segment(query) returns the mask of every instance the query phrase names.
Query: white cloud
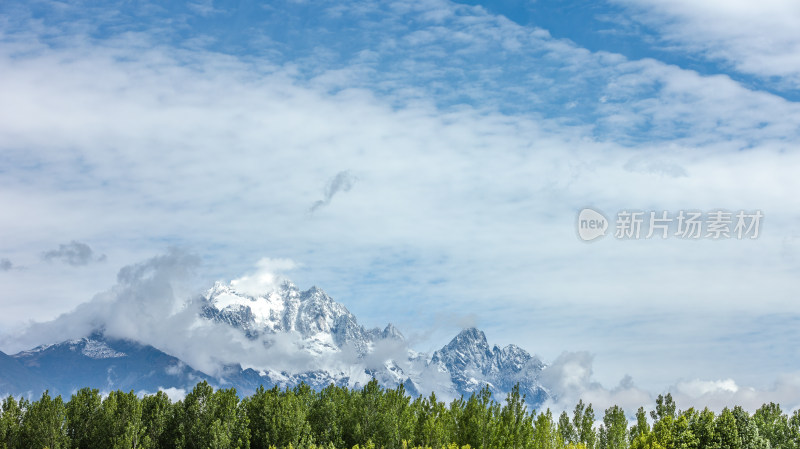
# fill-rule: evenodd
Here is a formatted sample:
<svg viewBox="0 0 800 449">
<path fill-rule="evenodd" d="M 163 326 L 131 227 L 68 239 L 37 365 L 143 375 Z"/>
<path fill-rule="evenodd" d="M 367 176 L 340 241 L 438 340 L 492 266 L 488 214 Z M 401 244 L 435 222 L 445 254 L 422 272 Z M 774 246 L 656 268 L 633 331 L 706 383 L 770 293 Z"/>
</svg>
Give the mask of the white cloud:
<svg viewBox="0 0 800 449">
<path fill-rule="evenodd" d="M 160 392 L 162 390 L 173 403 L 181 400 L 185 399 L 187 394 L 186 390 L 172 387 L 168 388 L 160 388 Z"/>
<path fill-rule="evenodd" d="M 712 60 L 722 61 L 733 66 L 737 71 L 767 79 L 777 77 L 781 80 L 777 87 L 787 89 L 797 89 L 800 85 L 800 37 L 796 31 L 800 26 L 800 4 L 792 0 L 770 0 L 755 2 L 745 0 L 729 1 L 720 0 L 704 1 L 679 0 L 666 2 L 653 0 L 614 0 L 631 8 L 634 17 L 653 27 L 660 32 L 667 43 L 679 46 L 681 50 L 700 53 Z"/>
<path fill-rule="evenodd" d="M 691 397 L 698 397 L 706 394 L 722 392 L 727 393 L 736 393 L 739 389 L 734 380 L 732 379 L 728 379 L 716 381 L 704 381 L 697 379 L 692 381 L 686 381 L 680 382 L 676 385 L 677 391 Z"/>
<path fill-rule="evenodd" d="M 263 258 L 258 261 L 256 271 L 247 275 L 231 280 L 230 285 L 239 291 L 252 296 L 263 295 L 276 290 L 282 282 L 288 280 L 281 273 L 295 269 L 298 264 L 288 259 L 277 259 Z"/>
<path fill-rule="evenodd" d="M 653 401 L 650 393 L 635 386 L 629 376 L 624 377 L 616 388 L 608 389 L 602 385 L 593 378 L 593 355 L 587 352 L 564 352 L 542 371 L 542 384 L 553 394 L 554 398 L 546 402 L 542 408 L 550 408 L 557 412 L 570 411 L 579 400 L 592 404 L 597 418 L 602 419 L 603 410 L 614 405 L 619 405 L 629 412 L 641 406 L 649 406 Z"/>
<path fill-rule="evenodd" d="M 682 408 L 695 407 L 708 407 L 718 411 L 724 408 L 739 405 L 748 410 L 753 411 L 766 403 L 773 402 L 781 405 L 785 412 L 792 412 L 800 407 L 800 373 L 781 373 L 768 388 L 757 388 L 738 385 L 733 379 L 711 380 L 703 380 L 697 379 L 679 382 L 670 389 L 677 405 Z"/>
<path fill-rule="evenodd" d="M 655 406 L 655 397 L 659 394 L 669 392 L 680 409 L 708 407 L 718 412 L 726 407 L 741 406 L 752 413 L 765 403 L 776 402 L 789 412 L 800 408 L 800 373 L 786 373 L 778 375 L 773 384 L 765 388 L 739 386 L 733 379 L 709 380 L 696 379 L 679 381 L 661 391 L 648 391 L 635 385 L 634 380 L 629 376 L 624 376 L 616 387 L 608 388 L 592 378 L 593 356 L 586 352 L 563 353 L 546 368 L 542 375 L 543 384 L 556 395 L 555 399 L 547 401 L 543 407 L 551 408 L 558 413 L 565 410 L 570 412 L 579 399 L 592 404 L 597 420 L 601 422 L 604 410 L 614 405 L 622 407 L 630 418 L 640 406 L 651 411 Z"/>
<path fill-rule="evenodd" d="M 113 264 L 93 264 L 74 274 L 55 264 L 39 264 L 36 256 L 78 235 L 103 249 L 117 265 L 134 263 L 179 243 L 203 255 L 199 278 L 235 278 L 248 270 L 254 254 L 275 254 L 279 260 L 302 260 L 305 267 L 292 273 L 299 284 L 319 284 L 370 325 L 392 321 L 411 334 L 423 335 L 440 316 L 477 317 L 500 337 L 555 359 L 562 348 L 588 349 L 597 354 L 597 374 L 608 384 L 624 375 L 623 366 L 637 366 L 636 380 L 663 386 L 677 377 L 726 378 L 740 355 L 715 345 L 739 322 L 730 317 L 794 313 L 798 263 L 786 242 L 798 234 L 798 129 L 800 106 L 768 93 L 751 91 L 727 77 L 709 77 L 651 60 L 629 61 L 617 54 L 594 53 L 468 6 L 436 1 L 432 4 L 353 4 L 350 8 L 375 8 L 352 16 L 381 22 L 385 26 L 368 28 L 354 60 L 326 46 L 330 39 L 307 33 L 320 51 L 283 62 L 271 46 L 257 56 L 237 56 L 173 44 L 154 30 L 92 38 L 90 30 L 19 18 L 18 27 L 4 31 L 0 52 L 0 138 L 6 169 L 0 179 L 2 254 L 26 269 L 0 275 L 5 327 L 19 327 L 29 320 L 46 321 L 71 310 L 115 281 Z M 608 239 L 588 247 L 575 237 L 575 213 L 589 204 L 610 213 L 623 209 L 745 208 L 766 212 L 763 236 L 755 242 L 620 242 Z M 133 275 L 113 290 L 96 298 L 83 316 L 102 320 L 112 312 L 153 315 L 153 324 L 115 322 L 119 335 L 152 334 L 152 341 L 177 346 L 185 339 L 198 347 L 230 339 L 222 329 L 199 327 L 184 335 L 160 334 L 156 323 L 184 330 L 192 315 L 179 313 L 186 297 L 156 274 Z M 358 185 L 320 214 L 308 214 L 308 207 L 320 198 L 320 182 L 343 167 L 359 175 Z M 252 292 L 275 285 L 287 264 L 249 273 L 236 281 Z M 91 328 L 92 321 L 73 322 L 69 313 L 50 334 L 28 334 L 28 344 Z M 619 326 L 644 316 L 667 317 L 648 326 Z M 666 367 L 640 361 L 649 354 L 669 354 Z M 424 342 L 434 347 L 453 334 L 442 328 Z M 750 377 L 776 371 L 754 364 L 744 368 Z M 275 349 L 290 357 L 292 342 L 275 342 Z M 140 284 L 158 295 L 138 296 L 133 286 Z M 209 356 L 192 362 L 215 367 L 220 361 Z M 680 362 L 700 358 L 705 371 Z M 789 344 L 778 344 L 783 354 L 794 354 Z M 776 328 L 791 333 L 792 325 L 784 321 Z M 250 343 L 241 341 L 236 351 L 248 352 Z"/>
</svg>

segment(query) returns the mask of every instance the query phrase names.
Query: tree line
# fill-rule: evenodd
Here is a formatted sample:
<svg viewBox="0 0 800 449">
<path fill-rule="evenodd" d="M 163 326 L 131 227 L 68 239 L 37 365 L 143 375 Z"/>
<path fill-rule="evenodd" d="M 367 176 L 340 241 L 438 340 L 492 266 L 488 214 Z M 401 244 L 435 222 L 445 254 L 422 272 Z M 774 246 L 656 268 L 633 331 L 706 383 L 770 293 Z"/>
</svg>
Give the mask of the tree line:
<svg viewBox="0 0 800 449">
<path fill-rule="evenodd" d="M 752 415 L 738 406 L 716 414 L 707 408 L 701 411 L 693 408 L 679 412 L 670 394 L 658 396 L 655 409 L 648 414 L 641 407 L 631 422 L 619 406 L 610 407 L 597 417 L 591 405 L 579 401 L 571 413 L 563 412 L 556 418 L 549 409 L 538 413 L 527 408 L 524 397 L 516 386 L 501 403 L 494 400 L 488 388 L 446 404 L 435 396 L 411 398 L 402 387 L 384 389 L 374 379 L 359 390 L 331 385 L 318 392 L 303 384 L 292 389 L 260 388 L 251 396 L 240 399 L 235 389 L 215 389 L 204 380 L 182 399 L 173 403 L 163 391 L 140 398 L 133 392 L 114 391 L 103 398 L 97 389 L 84 388 L 74 393 L 67 402 L 46 392 L 36 402 L 10 396 L 3 401 L 0 417 L 0 449 L 173 449 L 237 449 L 302 448 L 407 449 L 411 448 L 482 449 L 800 449 L 800 410 L 788 416 L 775 403 L 765 404 Z"/>
</svg>

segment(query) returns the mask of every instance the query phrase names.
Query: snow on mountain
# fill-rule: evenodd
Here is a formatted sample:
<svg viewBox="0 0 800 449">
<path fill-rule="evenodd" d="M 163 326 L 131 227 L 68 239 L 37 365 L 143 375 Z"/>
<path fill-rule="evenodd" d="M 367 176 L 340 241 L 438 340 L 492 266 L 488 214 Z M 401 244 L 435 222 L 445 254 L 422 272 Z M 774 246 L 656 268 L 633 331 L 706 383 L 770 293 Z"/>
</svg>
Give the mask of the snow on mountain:
<svg viewBox="0 0 800 449">
<path fill-rule="evenodd" d="M 54 345 L 50 344 L 46 345 L 42 345 L 15 355 L 16 358 L 21 359 L 34 358 L 39 354 L 52 348 L 57 347 L 75 352 L 79 352 L 83 355 L 91 359 L 104 359 L 124 357 L 127 355 L 112 348 L 96 334 L 96 336 L 70 340 Z"/>
<path fill-rule="evenodd" d="M 107 359 L 125 357 L 125 353 L 116 350 L 112 348 L 105 342 L 84 338 L 84 339 L 72 341 L 77 345 L 83 342 L 83 347 L 80 349 L 82 354 L 92 359 Z"/>
<path fill-rule="evenodd" d="M 290 373 L 265 370 L 260 374 L 272 384 L 289 385 L 304 381 L 313 385 L 327 383 L 359 385 L 374 377 L 386 386 L 393 387 L 403 383 L 409 391 L 421 391 L 432 384 L 425 379 L 432 370 L 444 375 L 452 384 L 446 393 L 453 395 L 468 395 L 486 386 L 498 397 L 503 397 L 517 382 L 530 402 L 539 404 L 550 396 L 540 383 L 539 376 L 545 366 L 542 361 L 515 345 L 490 347 L 483 332 L 473 327 L 462 331 L 449 343 L 429 357 L 404 347 L 403 359 L 387 359 L 371 366 L 354 366 L 346 372 L 324 367 L 314 373 Z M 285 282 L 274 291 L 254 296 L 238 292 L 234 286 L 218 283 L 208 291 L 205 297 L 204 317 L 239 329 L 251 338 L 280 333 L 294 333 L 301 341 L 300 348 L 318 355 L 335 353 L 351 347 L 362 358 L 368 358 L 378 341 L 405 343 L 402 333 L 390 323 L 385 329 L 366 329 L 359 325 L 355 316 L 316 286 L 302 292 L 289 282 Z"/>
<path fill-rule="evenodd" d="M 252 338 L 265 335 L 280 333 L 296 333 L 303 341 L 306 348 L 314 353 L 332 352 L 340 350 L 348 346 L 362 356 L 368 353 L 372 344 L 381 339 L 388 339 L 404 340 L 402 335 L 391 323 L 382 331 L 377 328 L 368 330 L 358 324 L 356 317 L 343 305 L 336 302 L 317 286 L 301 292 L 293 283 L 284 282 L 277 290 L 254 296 L 237 291 L 233 286 L 217 282 L 207 293 L 205 297 L 207 302 L 203 309 L 203 316 L 214 321 L 225 323 L 242 330 Z"/>
<path fill-rule="evenodd" d="M 66 394 L 84 386 L 105 389 L 119 388 L 152 391 L 159 388 L 185 389 L 203 378 L 219 386 L 234 387 L 242 394 L 251 394 L 259 385 L 289 387 L 303 382 L 318 390 L 330 384 L 357 388 L 376 378 L 384 387 L 394 388 L 402 384 L 411 395 L 426 394 L 432 391 L 445 398 L 471 394 L 487 386 L 499 400 L 518 382 L 530 405 L 537 406 L 550 396 L 540 384 L 540 375 L 545 366 L 540 360 L 513 344 L 505 347 L 490 346 L 483 331 L 473 328 L 463 330 L 449 343 L 429 356 L 409 348 L 402 333 L 390 323 L 384 328 L 365 329 L 347 308 L 316 287 L 302 291 L 288 281 L 263 293 L 243 292 L 233 284 L 217 283 L 200 298 L 201 309 L 198 318 L 229 327 L 241 333 L 255 351 L 264 351 L 258 359 L 266 362 L 268 366 L 250 366 L 244 361 L 221 367 L 218 372 L 206 373 L 194 369 L 183 361 L 154 347 L 130 341 L 106 338 L 101 328 L 91 335 L 53 345 L 42 346 L 0 359 L 0 385 L 12 389 L 27 387 L 28 392 L 35 390 L 37 385 Z M 292 359 L 297 355 L 305 364 L 280 363 L 280 357 Z M 275 341 L 280 341 L 282 353 L 270 352 Z M 23 382 L 25 376 L 38 379 L 35 383 Z M 291 342 L 288 352 L 284 347 L 287 341 Z"/>
<path fill-rule="evenodd" d="M 509 345 L 503 348 L 496 346 L 490 347 L 483 332 L 475 328 L 470 328 L 461 331 L 455 338 L 441 349 L 433 353 L 430 363 L 441 371 L 449 373 L 458 393 L 468 396 L 487 385 L 495 396 L 503 397 L 515 384 L 519 383 L 521 391 L 531 403 L 541 403 L 550 396 L 545 388 L 541 386 L 539 376 L 545 365 L 541 360 L 515 345 Z"/>
</svg>

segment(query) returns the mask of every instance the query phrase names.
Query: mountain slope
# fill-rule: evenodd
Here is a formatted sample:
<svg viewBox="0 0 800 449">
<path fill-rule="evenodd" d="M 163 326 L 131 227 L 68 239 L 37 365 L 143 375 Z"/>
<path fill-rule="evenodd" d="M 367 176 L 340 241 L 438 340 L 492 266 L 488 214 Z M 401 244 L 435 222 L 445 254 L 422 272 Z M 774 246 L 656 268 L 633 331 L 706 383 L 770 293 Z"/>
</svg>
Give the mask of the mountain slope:
<svg viewBox="0 0 800 449">
<path fill-rule="evenodd" d="M 132 390 L 154 392 L 161 388 L 183 388 L 190 387 L 202 380 L 213 380 L 210 376 L 188 367 L 180 360 L 152 347 L 128 341 L 107 339 L 98 333 L 90 336 L 53 345 L 46 345 L 16 354 L 12 357 L 30 373 L 39 378 L 46 379 L 46 387 L 53 393 L 68 396 L 78 389 L 87 386 L 105 391 L 120 389 L 124 391 Z"/>
<path fill-rule="evenodd" d="M 37 374 L 28 369 L 16 359 L 0 351 L 0 395 L 12 394 L 21 395 L 25 395 L 40 392 L 47 388 L 47 382 Z"/>
</svg>

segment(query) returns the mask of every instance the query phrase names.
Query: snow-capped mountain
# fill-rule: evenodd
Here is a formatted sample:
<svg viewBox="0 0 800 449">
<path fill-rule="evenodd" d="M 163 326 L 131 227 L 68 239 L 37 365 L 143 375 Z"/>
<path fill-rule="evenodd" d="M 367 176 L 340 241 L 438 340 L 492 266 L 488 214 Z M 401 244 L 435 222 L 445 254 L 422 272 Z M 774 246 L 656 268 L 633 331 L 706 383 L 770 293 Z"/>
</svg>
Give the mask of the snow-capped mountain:
<svg viewBox="0 0 800 449">
<path fill-rule="evenodd" d="M 293 283 L 284 282 L 277 290 L 260 295 L 252 296 L 238 291 L 231 286 L 218 282 L 207 293 L 205 297 L 207 302 L 203 309 L 203 316 L 214 321 L 225 323 L 242 330 L 251 338 L 270 334 L 294 332 L 306 342 L 306 349 L 318 353 L 337 351 L 349 346 L 360 355 L 366 355 L 375 341 L 387 338 L 403 340 L 403 335 L 390 323 L 383 331 L 378 328 L 368 330 L 358 324 L 356 317 L 348 311 L 344 305 L 336 302 L 317 286 L 301 292 Z"/>
<path fill-rule="evenodd" d="M 241 292 L 231 285 L 217 282 L 205 295 L 201 314 L 204 318 L 239 329 L 250 339 L 263 339 L 268 345 L 271 337 L 279 334 L 294 336 L 297 349 L 319 357 L 321 367 L 315 370 L 298 372 L 279 371 L 268 367 L 258 370 L 262 382 L 283 387 L 305 382 L 312 386 L 321 388 L 331 383 L 356 387 L 365 383 L 374 377 L 387 387 L 395 387 L 402 383 L 409 387 L 413 385 L 406 361 L 401 361 L 406 370 L 395 360 L 386 360 L 379 364 L 371 363 L 356 363 L 372 353 L 377 343 L 382 342 L 404 343 L 404 335 L 390 323 L 383 329 L 377 328 L 367 329 L 360 325 L 354 315 L 343 305 L 335 301 L 317 286 L 301 292 L 293 283 L 285 282 L 273 291 L 258 295 L 252 295 Z M 325 365 L 323 358 L 353 352 L 356 357 L 355 363 L 347 367 Z"/>
<path fill-rule="evenodd" d="M 404 341 L 403 334 L 390 323 L 383 331 L 378 328 L 368 330 L 358 324 L 356 317 L 317 287 L 301 292 L 291 283 L 285 282 L 275 291 L 255 296 L 243 294 L 230 285 L 218 283 L 204 296 L 207 302 L 202 311 L 205 317 L 240 329 L 251 338 L 283 332 L 294 332 L 303 340 L 302 349 L 318 354 L 338 351 L 350 346 L 362 357 L 369 355 L 377 341 L 384 340 Z M 539 382 L 539 374 L 545 366 L 542 361 L 515 345 L 490 347 L 483 332 L 473 327 L 462 331 L 449 343 L 430 357 L 409 350 L 404 360 L 386 360 L 382 366 L 364 369 L 369 378 L 374 377 L 386 386 L 393 387 L 403 383 L 408 390 L 417 392 L 424 388 L 423 372 L 432 368 L 449 376 L 453 384 L 450 393 L 468 395 L 486 386 L 498 397 L 503 397 L 517 382 L 530 402 L 538 404 L 548 398 L 548 393 Z M 323 386 L 328 383 L 353 384 L 352 379 L 364 379 L 362 373 L 336 373 L 329 370 L 297 374 L 277 373 L 268 370 L 263 373 L 273 384 L 289 385 L 302 381 Z"/>
<path fill-rule="evenodd" d="M 519 382 L 521 391 L 530 403 L 540 403 L 547 399 L 548 393 L 539 382 L 539 375 L 545 366 L 542 361 L 515 345 L 509 345 L 501 349 L 496 345 L 490 348 L 484 333 L 476 328 L 470 328 L 462 331 L 449 343 L 441 349 L 433 353 L 430 363 L 440 370 L 449 373 L 458 393 L 468 396 L 470 393 L 479 391 L 484 385 L 488 386 L 494 395 L 501 397 L 515 385 Z"/>
<path fill-rule="evenodd" d="M 490 346 L 483 332 L 474 328 L 463 330 L 449 343 L 432 354 L 419 353 L 409 348 L 401 332 L 390 323 L 384 329 L 363 327 L 347 308 L 316 287 L 303 291 L 286 281 L 276 289 L 257 295 L 244 293 L 231 284 L 217 283 L 198 300 L 200 306 L 198 320 L 213 326 L 226 326 L 250 343 L 254 351 L 264 351 L 266 365 L 256 366 L 243 361 L 222 367 L 212 374 L 196 370 L 183 361 L 154 347 L 130 341 L 106 338 L 101 328 L 89 336 L 52 345 L 39 347 L 10 356 L 0 353 L 0 386 L 7 390 L 0 393 L 33 394 L 46 388 L 65 395 L 85 386 L 106 390 L 131 389 L 150 391 L 167 388 L 186 389 L 203 379 L 223 387 L 234 387 L 243 395 L 251 394 L 259 386 L 288 388 L 303 382 L 318 390 L 332 384 L 357 388 L 374 378 L 389 389 L 402 385 L 412 395 L 427 394 L 432 390 L 445 397 L 471 394 L 487 386 L 499 400 L 518 382 L 529 404 L 537 406 L 549 396 L 538 380 L 545 366 L 542 361 L 515 345 L 503 347 Z M 283 352 L 285 358 L 299 357 L 306 361 L 302 368 L 289 369 L 270 353 L 272 342 L 291 342 L 290 353 Z"/>
</svg>

